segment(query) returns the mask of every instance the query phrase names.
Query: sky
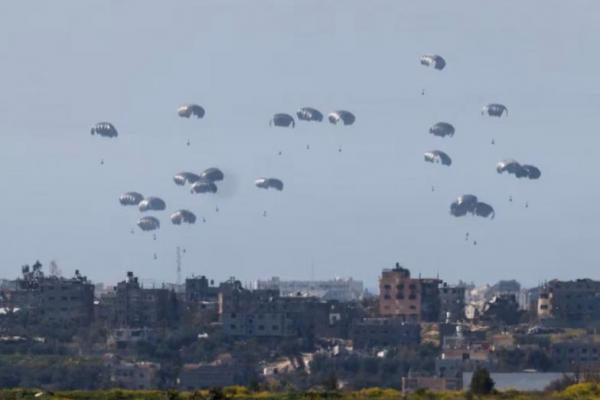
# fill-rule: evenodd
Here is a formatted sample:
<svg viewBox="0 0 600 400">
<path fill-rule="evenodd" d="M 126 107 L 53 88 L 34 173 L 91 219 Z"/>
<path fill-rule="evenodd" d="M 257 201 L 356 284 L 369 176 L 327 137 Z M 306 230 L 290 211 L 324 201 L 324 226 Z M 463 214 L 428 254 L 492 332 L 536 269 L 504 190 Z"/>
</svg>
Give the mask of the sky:
<svg viewBox="0 0 600 400">
<path fill-rule="evenodd" d="M 94 281 L 115 283 L 130 269 L 145 282 L 176 281 L 176 247 L 183 248 L 182 276 L 205 275 L 218 281 L 233 276 L 245 281 L 276 276 L 286 279 L 353 277 L 374 288 L 381 270 L 399 262 L 417 275 L 482 283 L 515 278 L 530 287 L 548 279 L 600 278 L 598 265 L 600 176 L 597 159 L 600 94 L 597 46 L 600 39 L 600 2 L 591 0 L 559 1 L 450 1 L 342 0 L 52 1 L 13 0 L 0 2 L 0 171 L 3 190 L 0 223 L 0 277 L 16 278 L 22 264 L 55 261 L 67 277 L 77 268 Z M 293 113 L 301 106 L 313 106 L 325 113 L 339 109 L 352 111 L 358 120 L 351 126 L 299 122 L 295 129 L 269 128 L 268 121 L 277 112 Z M 139 211 L 118 205 L 119 194 L 132 190 L 166 199 L 167 211 L 153 213 L 162 223 L 156 239 L 136 227 Z M 173 183 L 172 176 L 181 171 L 199 172 L 209 167 L 220 167 L 226 175 L 216 195 L 195 195 Z M 473 193 L 496 209 L 496 219 L 449 216 L 449 204 L 463 193 Z M 539 166 L 543 175 L 537 182 L 495 173 L 495 164 L 506 157 Z M 168 214 L 185 207 L 207 221 L 190 226 L 172 226 Z M 90 135 L 90 128 L 98 121 L 112 121 L 120 133 L 115 140 Z M 199 103 L 207 110 L 202 120 L 178 118 L 176 110 L 183 103 Z M 423 152 L 434 149 L 446 151 L 454 160 L 450 168 L 423 162 Z M 425 53 L 440 53 L 448 63 L 443 72 L 421 66 L 418 58 Z M 281 178 L 285 184 L 284 192 L 258 190 L 252 182 L 262 176 Z M 479 113 L 483 105 L 497 101 L 510 110 L 507 118 L 485 118 Z M 453 138 L 438 138 L 427 133 L 430 126 L 443 120 L 457 127 Z"/>
</svg>

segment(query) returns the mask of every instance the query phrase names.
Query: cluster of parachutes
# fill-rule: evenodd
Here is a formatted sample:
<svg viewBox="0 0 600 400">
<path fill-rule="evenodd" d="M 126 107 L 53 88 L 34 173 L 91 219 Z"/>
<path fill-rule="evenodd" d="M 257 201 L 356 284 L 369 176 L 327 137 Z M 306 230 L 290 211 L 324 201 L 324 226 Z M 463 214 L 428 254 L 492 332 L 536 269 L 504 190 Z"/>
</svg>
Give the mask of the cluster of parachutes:
<svg viewBox="0 0 600 400">
<path fill-rule="evenodd" d="M 451 203 L 450 212 L 454 217 L 461 217 L 470 214 L 486 218 L 491 217 L 492 220 L 495 215 L 493 207 L 487 203 L 481 202 L 478 200 L 477 196 L 469 194 L 465 194 L 458 197 L 455 201 Z"/>
<path fill-rule="evenodd" d="M 327 118 L 330 123 L 335 125 L 339 124 L 346 125 L 351 125 L 355 122 L 356 118 L 354 114 L 345 110 L 339 110 L 331 112 L 327 116 Z M 301 107 L 296 113 L 298 120 L 305 121 L 322 122 L 324 117 L 322 113 L 316 109 L 311 107 Z M 292 115 L 285 113 L 275 113 L 269 123 L 270 126 L 283 127 L 290 127 L 294 129 L 296 122 Z"/>
<path fill-rule="evenodd" d="M 465 194 L 457 198 L 450 206 L 450 214 L 456 217 L 461 217 L 469 214 L 486 218 L 494 218 L 495 212 L 492 206 L 486 203 L 479 201 L 475 195 Z M 533 165 L 521 164 L 514 160 L 510 159 L 500 161 L 495 168 L 499 174 L 506 172 L 520 178 L 539 179 L 541 175 L 541 171 Z M 440 150 L 431 150 L 424 153 L 424 159 L 426 162 L 448 166 L 452 165 L 452 159 L 448 154 Z M 435 136 L 443 138 L 454 136 L 456 131 L 454 126 L 447 122 L 439 122 L 429 128 L 429 133 Z M 437 70 L 443 70 L 446 66 L 446 60 L 438 54 L 426 54 L 420 57 L 420 63 L 424 66 L 433 68 Z M 491 103 L 484 106 L 481 111 L 481 115 L 486 115 L 490 117 L 497 117 L 508 116 L 508 110 L 505 105 L 497 103 Z"/>
<path fill-rule="evenodd" d="M 127 192 L 120 195 L 119 200 L 120 204 L 124 206 L 136 206 L 140 212 L 155 211 L 162 211 L 166 209 L 166 204 L 164 200 L 158 197 L 148 196 L 150 197 L 145 197 L 140 193 L 131 191 L 133 192 Z M 138 220 L 137 224 L 140 229 L 144 231 L 152 231 L 160 228 L 160 222 L 156 217 L 150 216 L 143 216 Z"/>
<path fill-rule="evenodd" d="M 183 186 L 187 184 L 191 185 L 190 192 L 193 193 L 217 193 L 218 189 L 216 182 L 224 180 L 224 174 L 220 169 L 212 167 L 205 170 L 200 175 L 190 172 L 180 172 L 173 177 L 175 184 L 179 186 Z"/>
<path fill-rule="evenodd" d="M 499 174 L 506 172 L 514 175 L 518 178 L 527 178 L 535 180 L 541 178 L 541 172 L 536 166 L 524 164 L 522 165 L 515 160 L 509 159 L 500 161 L 497 165 L 496 169 Z"/>
</svg>

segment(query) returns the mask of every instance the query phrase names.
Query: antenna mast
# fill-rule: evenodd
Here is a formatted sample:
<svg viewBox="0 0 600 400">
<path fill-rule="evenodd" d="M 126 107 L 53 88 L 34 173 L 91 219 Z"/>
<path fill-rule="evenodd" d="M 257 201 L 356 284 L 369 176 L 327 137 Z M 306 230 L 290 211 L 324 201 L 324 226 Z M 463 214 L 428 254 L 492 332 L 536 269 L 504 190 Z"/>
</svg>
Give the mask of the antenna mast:
<svg viewBox="0 0 600 400">
<path fill-rule="evenodd" d="M 181 285 L 181 267 L 182 263 L 181 250 L 180 246 L 176 246 L 176 270 L 177 276 L 176 281 L 177 285 Z"/>
</svg>

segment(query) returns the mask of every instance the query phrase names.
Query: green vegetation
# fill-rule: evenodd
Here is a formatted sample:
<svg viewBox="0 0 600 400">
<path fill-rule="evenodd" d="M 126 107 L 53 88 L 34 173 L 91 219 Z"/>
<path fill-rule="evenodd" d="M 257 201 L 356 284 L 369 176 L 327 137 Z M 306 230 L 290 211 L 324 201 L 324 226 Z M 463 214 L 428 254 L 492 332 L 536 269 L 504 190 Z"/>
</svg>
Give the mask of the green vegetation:
<svg viewBox="0 0 600 400">
<path fill-rule="evenodd" d="M 24 400 L 28 399 L 67 400 L 208 400 L 228 399 L 285 400 L 305 399 L 310 400 L 329 399 L 350 400 L 373 399 L 424 400 L 469 400 L 473 399 L 482 400 L 600 400 L 600 384 L 585 383 L 572 385 L 561 391 L 543 392 L 492 391 L 485 395 L 476 395 L 471 392 L 432 392 L 424 390 L 404 395 L 397 390 L 384 388 L 371 388 L 358 391 L 320 391 L 296 392 L 280 392 L 252 391 L 245 387 L 236 386 L 191 392 L 161 391 L 130 391 L 124 390 L 44 392 L 34 389 L 24 389 L 0 390 L 0 400 Z"/>
<path fill-rule="evenodd" d="M 471 382 L 470 387 L 471 392 L 477 395 L 485 395 L 489 394 L 493 391 L 495 384 L 490 375 L 488 370 L 484 368 L 477 368 L 473 374 Z"/>
</svg>

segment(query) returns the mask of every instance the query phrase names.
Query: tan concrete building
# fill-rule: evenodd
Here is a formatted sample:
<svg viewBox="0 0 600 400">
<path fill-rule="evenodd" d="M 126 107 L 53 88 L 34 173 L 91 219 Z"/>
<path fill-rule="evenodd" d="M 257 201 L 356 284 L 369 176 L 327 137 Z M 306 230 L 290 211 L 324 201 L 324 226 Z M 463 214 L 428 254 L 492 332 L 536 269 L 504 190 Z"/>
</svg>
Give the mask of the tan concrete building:
<svg viewBox="0 0 600 400">
<path fill-rule="evenodd" d="M 379 314 L 382 316 L 399 318 L 404 321 L 411 322 L 419 322 L 424 321 L 433 322 L 439 319 L 440 312 L 439 279 L 433 279 L 411 278 L 410 271 L 397 263 L 394 269 L 384 269 L 380 278 L 379 283 L 380 294 L 379 299 Z"/>
</svg>

